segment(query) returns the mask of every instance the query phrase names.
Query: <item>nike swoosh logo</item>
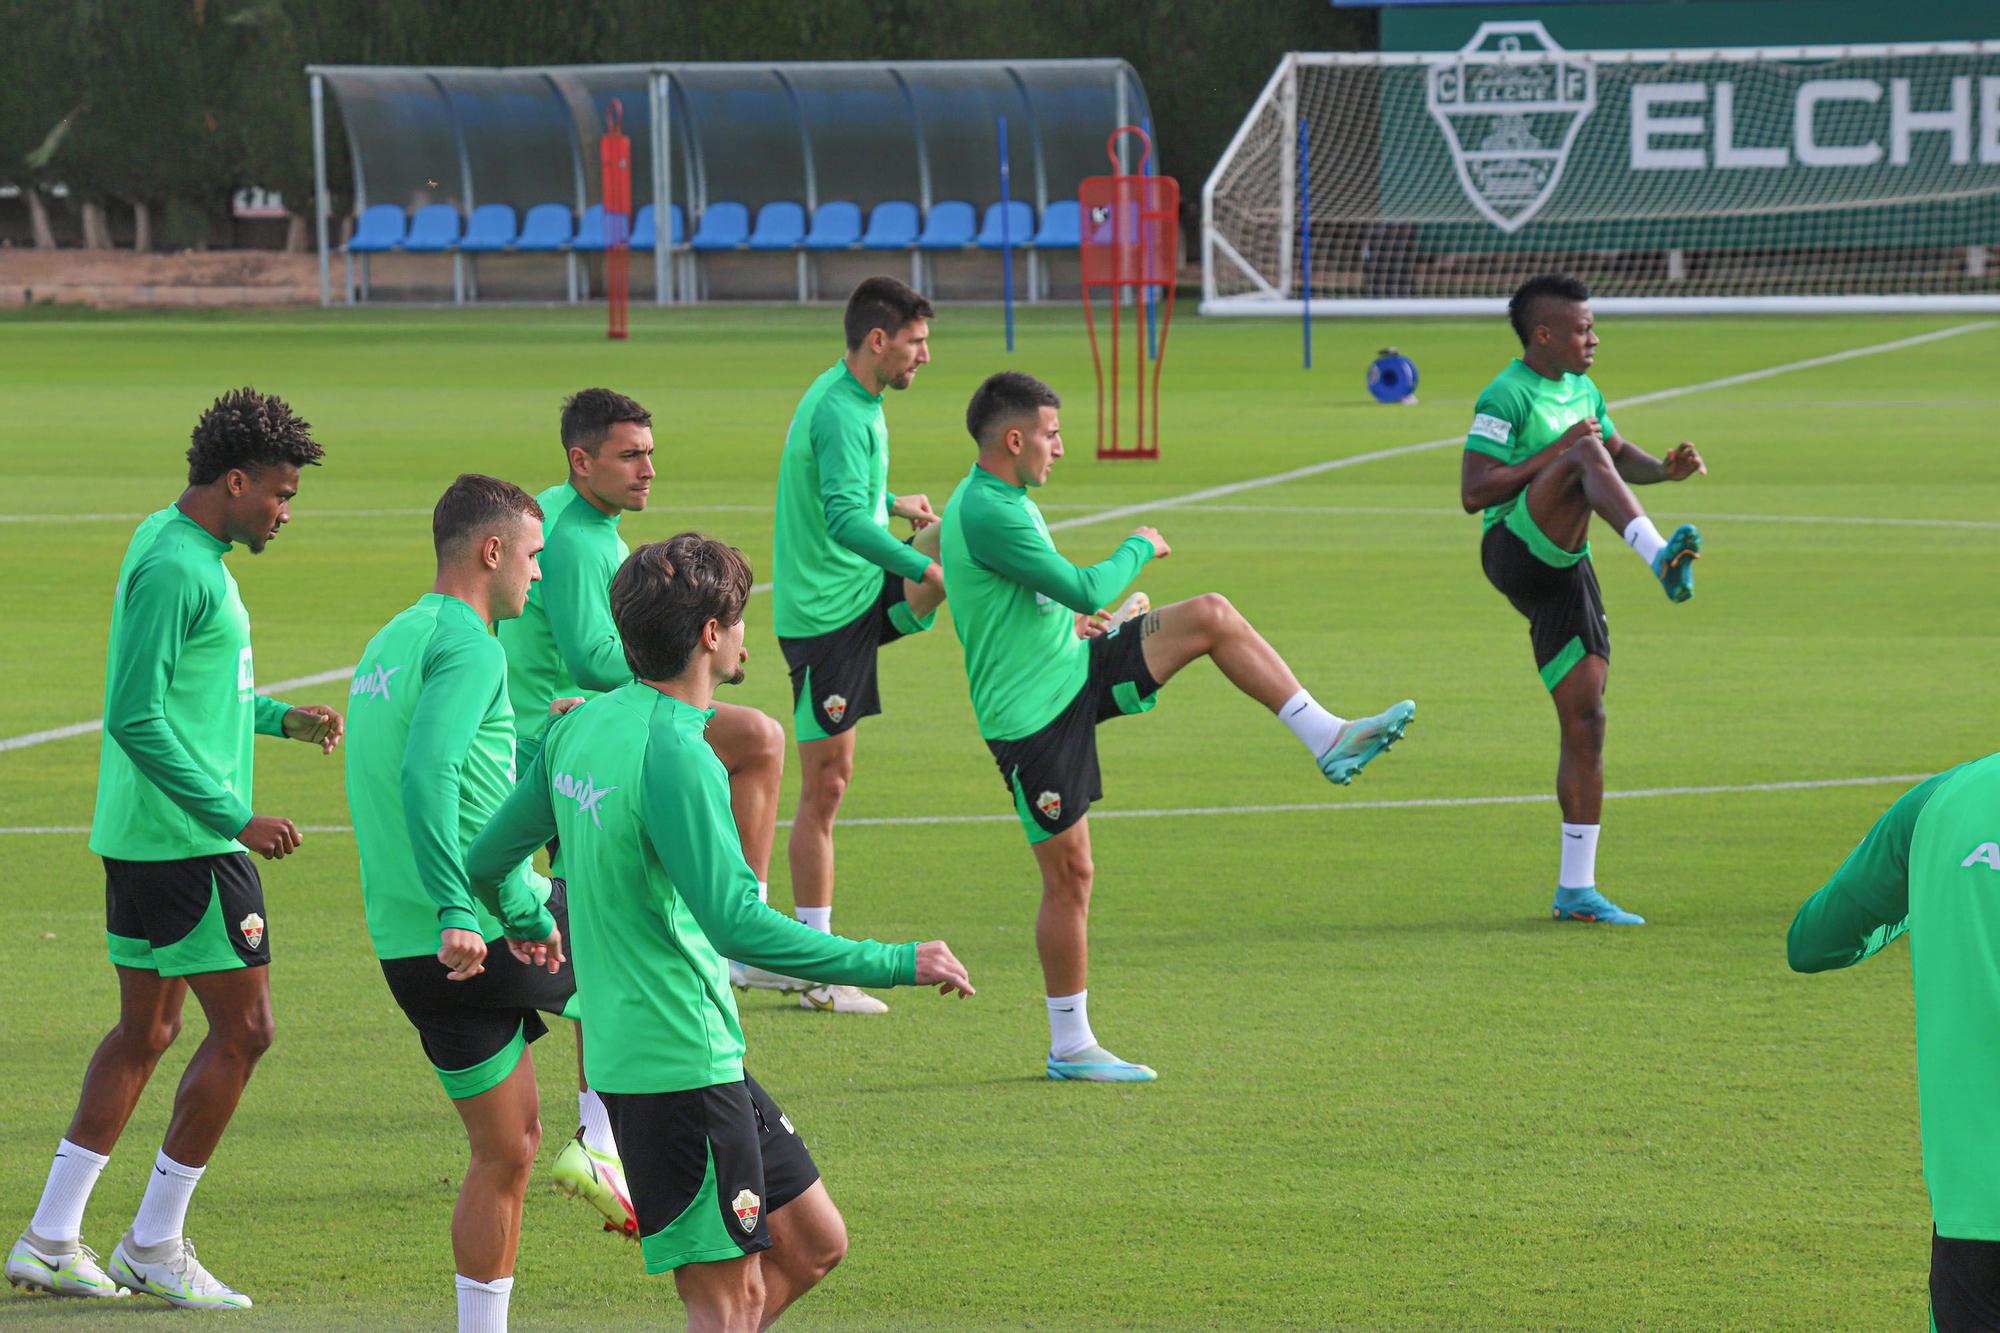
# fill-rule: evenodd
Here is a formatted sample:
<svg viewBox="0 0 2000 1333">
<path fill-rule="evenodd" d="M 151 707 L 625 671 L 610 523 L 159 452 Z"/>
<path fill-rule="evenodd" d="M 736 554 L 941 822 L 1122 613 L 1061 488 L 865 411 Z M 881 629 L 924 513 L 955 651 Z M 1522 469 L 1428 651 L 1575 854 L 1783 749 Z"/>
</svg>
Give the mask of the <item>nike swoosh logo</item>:
<svg viewBox="0 0 2000 1333">
<path fill-rule="evenodd" d="M 1073 1006 L 1071 1007 L 1064 1007 L 1053 1011 L 1055 1012 L 1070 1013 L 1075 1011 Z"/>
<path fill-rule="evenodd" d="M 163 1169 L 156 1165 L 155 1169 L 155 1173 L 163 1176 L 166 1174 Z"/>
<path fill-rule="evenodd" d="M 1582 840 L 1583 836 L 1582 834 L 1572 833 L 1564 833 L 1566 837 L 1578 840 Z"/>
</svg>

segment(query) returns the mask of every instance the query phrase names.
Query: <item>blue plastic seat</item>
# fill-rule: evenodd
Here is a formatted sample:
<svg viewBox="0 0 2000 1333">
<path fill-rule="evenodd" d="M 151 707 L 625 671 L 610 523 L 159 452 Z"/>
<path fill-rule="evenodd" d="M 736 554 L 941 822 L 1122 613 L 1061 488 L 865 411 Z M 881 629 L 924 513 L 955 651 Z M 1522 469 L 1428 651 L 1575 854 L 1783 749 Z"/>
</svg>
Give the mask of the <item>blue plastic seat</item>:
<svg viewBox="0 0 2000 1333">
<path fill-rule="evenodd" d="M 807 250 L 839 250 L 851 248 L 859 244 L 862 234 L 862 215 L 858 205 L 848 201 L 830 201 L 819 206 L 814 214 L 811 228 L 801 244 Z"/>
<path fill-rule="evenodd" d="M 544 203 L 533 206 L 524 217 L 513 249 L 524 252 L 556 252 L 565 248 L 572 242 L 574 217 L 567 206 L 559 203 Z"/>
<path fill-rule="evenodd" d="M 1075 199 L 1053 201 L 1045 210 L 1040 228 L 1034 236 L 1033 244 L 1039 249 L 1077 249 L 1081 244 L 1080 203 Z"/>
<path fill-rule="evenodd" d="M 371 206 L 364 210 L 357 222 L 355 231 L 346 248 L 350 253 L 365 254 L 392 251 L 404 242 L 408 218 L 399 205 L 385 203 Z"/>
<path fill-rule="evenodd" d="M 791 250 L 799 248 L 806 232 L 806 215 L 802 206 L 792 201 L 776 201 L 763 205 L 758 211 L 755 225 L 747 240 L 747 247 L 752 250 Z"/>
<path fill-rule="evenodd" d="M 976 235 L 977 218 L 974 208 L 969 202 L 954 200 L 935 202 L 916 242 L 918 249 L 933 250 L 962 249 L 972 244 Z"/>
<path fill-rule="evenodd" d="M 602 205 L 589 205 L 579 220 L 571 248 L 580 252 L 598 253 L 608 248 L 609 238 L 606 221 L 607 215 Z M 632 244 L 632 238 L 636 233 L 637 221 L 629 216 L 627 222 L 627 248 L 640 248 Z"/>
<path fill-rule="evenodd" d="M 747 208 L 741 203 L 730 201 L 720 201 L 709 205 L 702 211 L 694 234 L 689 243 L 691 248 L 698 251 L 737 249 L 745 243 L 749 230 L 749 216 Z"/>
<path fill-rule="evenodd" d="M 457 210 L 453 205 L 440 203 L 423 207 L 412 216 L 402 247 L 408 253 L 437 253 L 449 251 L 458 244 L 460 237 L 460 218 Z"/>
<path fill-rule="evenodd" d="M 635 251 L 652 251 L 657 245 L 655 205 L 646 204 L 639 209 L 633 220 L 631 233 L 628 242 L 629 248 Z"/>
<path fill-rule="evenodd" d="M 1032 244 L 1035 230 L 1033 209 L 1025 200 L 1011 200 L 1005 206 L 1005 216 L 1008 226 L 1007 243 L 1018 248 Z M 996 203 L 989 207 L 975 243 L 982 248 L 997 249 L 1003 248 L 1002 222 L 1003 218 L 1003 205 Z"/>
<path fill-rule="evenodd" d="M 467 221 L 465 231 L 459 243 L 459 249 L 467 253 L 486 253 L 503 251 L 512 246 L 518 230 L 518 219 L 515 210 L 507 204 L 488 204 L 478 206 Z"/>
<path fill-rule="evenodd" d="M 870 215 L 867 230 L 860 242 L 864 249 L 907 249 L 914 245 L 920 232 L 920 220 L 916 204 L 906 201 L 892 200 L 878 203 Z"/>
</svg>

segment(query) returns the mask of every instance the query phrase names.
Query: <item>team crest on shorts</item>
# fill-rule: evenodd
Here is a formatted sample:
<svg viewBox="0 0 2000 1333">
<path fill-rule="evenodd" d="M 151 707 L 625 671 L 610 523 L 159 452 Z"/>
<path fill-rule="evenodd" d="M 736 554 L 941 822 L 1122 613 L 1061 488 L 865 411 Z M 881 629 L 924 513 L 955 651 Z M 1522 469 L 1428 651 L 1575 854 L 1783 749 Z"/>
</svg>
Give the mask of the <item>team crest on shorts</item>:
<svg viewBox="0 0 2000 1333">
<path fill-rule="evenodd" d="M 758 1195 L 745 1188 L 741 1190 L 732 1202 L 731 1207 L 745 1234 L 754 1232 L 761 1212 L 761 1201 Z"/>
<path fill-rule="evenodd" d="M 249 949 L 254 950 L 260 949 L 265 933 L 265 923 L 261 915 L 253 912 L 245 916 L 239 924 L 239 929 L 245 940 Z"/>
<path fill-rule="evenodd" d="M 1052 790 L 1042 791 L 1036 799 L 1035 806 L 1044 818 L 1052 822 L 1060 820 L 1062 805 L 1060 794 Z"/>
<path fill-rule="evenodd" d="M 842 719 L 846 710 L 848 701 L 841 694 L 830 694 L 822 702 L 821 707 L 830 720 L 837 725 Z"/>
</svg>

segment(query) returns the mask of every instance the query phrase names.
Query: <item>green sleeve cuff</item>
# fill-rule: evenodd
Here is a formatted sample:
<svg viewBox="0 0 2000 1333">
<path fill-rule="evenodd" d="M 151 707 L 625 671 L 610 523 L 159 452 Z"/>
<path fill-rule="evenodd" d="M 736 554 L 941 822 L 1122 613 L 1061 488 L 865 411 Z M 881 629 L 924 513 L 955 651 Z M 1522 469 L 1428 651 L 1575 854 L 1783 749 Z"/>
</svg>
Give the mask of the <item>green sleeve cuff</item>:
<svg viewBox="0 0 2000 1333">
<path fill-rule="evenodd" d="M 479 926 L 476 916 L 467 908 L 454 906 L 440 909 L 438 914 L 440 930 L 453 929 L 478 932 Z"/>
<path fill-rule="evenodd" d="M 556 928 L 552 914 L 543 906 L 537 906 L 532 917 L 522 917 L 503 922 L 503 929 L 508 938 L 528 940 L 544 940 Z"/>
<path fill-rule="evenodd" d="M 897 567 L 895 571 L 905 578 L 914 582 L 922 581 L 932 561 L 912 546 L 905 543 L 898 543 L 898 549 L 905 554 L 897 556 Z"/>
<path fill-rule="evenodd" d="M 294 705 L 258 694 L 254 700 L 253 710 L 254 730 L 257 734 L 283 737 L 283 720 Z"/>
<path fill-rule="evenodd" d="M 901 986 L 910 986 L 916 983 L 916 960 L 918 945 L 915 941 L 896 946 L 892 985 Z"/>
<path fill-rule="evenodd" d="M 1135 533 L 1128 536 L 1120 546 L 1130 546 L 1139 553 L 1141 567 L 1155 557 L 1155 548 L 1150 541 Z"/>
<path fill-rule="evenodd" d="M 223 816 L 226 827 L 218 827 L 213 830 L 220 836 L 232 839 L 236 838 L 255 814 L 250 807 L 232 792 L 224 792 L 223 799 L 226 803 Z"/>
</svg>

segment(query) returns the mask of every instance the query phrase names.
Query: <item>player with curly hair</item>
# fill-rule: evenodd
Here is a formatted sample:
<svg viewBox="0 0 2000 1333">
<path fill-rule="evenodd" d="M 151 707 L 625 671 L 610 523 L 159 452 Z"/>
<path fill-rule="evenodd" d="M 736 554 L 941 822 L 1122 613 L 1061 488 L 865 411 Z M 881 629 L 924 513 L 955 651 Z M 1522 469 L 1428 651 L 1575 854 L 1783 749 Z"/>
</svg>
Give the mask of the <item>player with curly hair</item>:
<svg viewBox="0 0 2000 1333">
<path fill-rule="evenodd" d="M 128 546 L 117 582 L 110 629 L 99 784 L 89 845 L 106 866 L 107 941 L 120 989 L 120 1016 L 89 1063 L 77 1109 L 56 1152 L 38 1208 L 5 1263 L 9 1282 L 72 1297 L 118 1297 L 133 1289 L 191 1308 L 249 1307 L 252 1300 L 209 1275 L 182 1234 L 187 1205 L 273 1032 L 267 968 L 272 946 L 259 878 L 248 852 L 276 860 L 299 848 L 302 835 L 290 819 L 253 812 L 253 736 L 282 735 L 332 752 L 344 734 L 343 716 L 326 706 L 292 706 L 256 693 L 247 612 L 223 557 L 237 544 L 259 554 L 288 521 L 303 466 L 317 465 L 324 451 L 284 400 L 246 388 L 223 395 L 200 417 L 187 452 L 189 484 L 175 503 L 143 519 Z M 79 1236 L 89 1196 L 160 1058 L 178 1035 L 189 989 L 202 1006 L 209 1030 L 181 1079 L 171 1119 L 135 1220 L 103 1267 Z"/>
</svg>

